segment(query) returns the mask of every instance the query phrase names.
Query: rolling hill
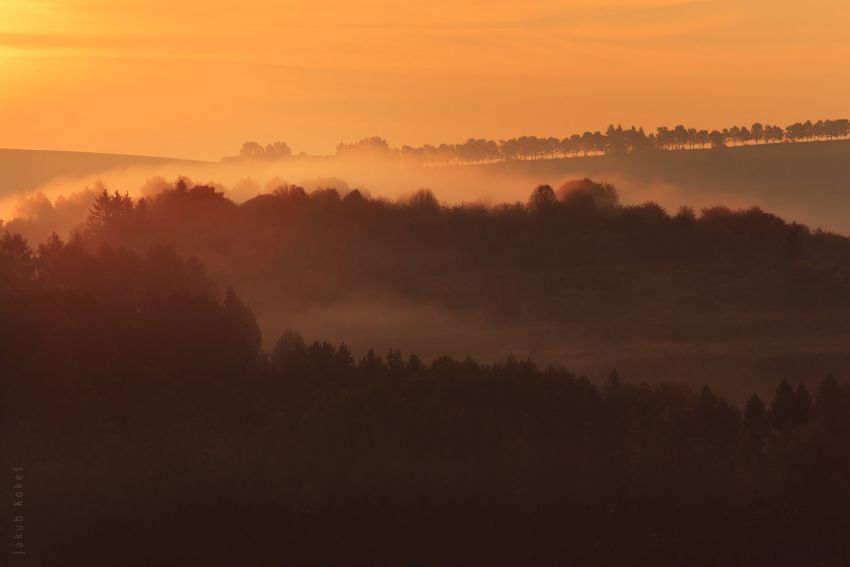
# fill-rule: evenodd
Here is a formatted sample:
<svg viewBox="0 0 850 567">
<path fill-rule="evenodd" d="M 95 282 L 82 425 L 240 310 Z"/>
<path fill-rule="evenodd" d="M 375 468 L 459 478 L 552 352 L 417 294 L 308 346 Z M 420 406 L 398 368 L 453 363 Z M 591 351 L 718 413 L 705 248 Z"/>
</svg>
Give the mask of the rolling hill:
<svg viewBox="0 0 850 567">
<path fill-rule="evenodd" d="M 81 177 L 109 170 L 137 166 L 153 166 L 171 163 L 198 163 L 186 160 L 159 157 L 65 151 L 10 149 L 0 149 L 0 197 L 34 188 L 53 179 L 69 177 Z"/>
<path fill-rule="evenodd" d="M 504 162 L 487 165 L 469 166 L 498 177 L 507 175 L 528 177 L 534 182 L 551 183 L 581 177 L 614 182 L 620 187 L 645 187 L 639 197 L 623 196 L 627 199 L 644 198 L 670 207 L 685 203 L 703 207 L 718 204 L 736 207 L 758 206 L 785 218 L 844 234 L 850 234 L 850 147 L 850 140 L 745 146 L 718 150 L 661 151 L 641 154 L 592 156 L 575 158 Z"/>
</svg>

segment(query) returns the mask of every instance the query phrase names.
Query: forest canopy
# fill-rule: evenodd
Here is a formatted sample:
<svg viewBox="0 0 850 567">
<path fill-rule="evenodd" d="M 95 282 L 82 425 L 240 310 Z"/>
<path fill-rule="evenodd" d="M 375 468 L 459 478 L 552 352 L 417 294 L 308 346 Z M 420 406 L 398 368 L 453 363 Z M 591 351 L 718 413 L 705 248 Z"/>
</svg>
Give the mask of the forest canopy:
<svg viewBox="0 0 850 567">
<path fill-rule="evenodd" d="M 6 424 L 0 433 L 4 447 L 38 474 L 38 496 L 27 500 L 27 514 L 38 519 L 39 539 L 52 542 L 33 553 L 45 564 L 90 562 L 89 549 L 77 543 L 99 533 L 97 564 L 266 564 L 392 563 L 414 555 L 421 564 L 577 562 L 586 565 L 842 564 L 848 557 L 850 386 L 828 375 L 813 388 L 781 380 L 769 400 L 754 396 L 738 407 L 707 388 L 695 389 L 673 382 L 631 384 L 615 371 L 593 382 L 556 364 L 541 368 L 529 360 L 510 357 L 491 364 L 441 357 L 428 361 L 394 350 L 355 357 L 346 345 L 305 341 L 298 332 L 286 331 L 264 352 L 253 314 L 232 289 L 218 290 L 197 261 L 183 259 L 172 249 L 158 245 L 139 252 L 105 239 L 127 237 L 127 226 L 145 227 L 162 203 L 143 208 L 118 195 L 104 195 L 93 212 L 86 232 L 66 243 L 54 236 L 34 250 L 18 236 L 6 233 L 0 239 L 0 363 Z M 160 198 L 189 201 L 211 223 L 239 210 L 207 189 L 183 187 Z M 615 208 L 610 187 L 583 182 L 565 192 L 582 207 Z M 564 203 L 550 187 L 539 187 L 528 203 L 504 215 L 548 215 Z M 289 188 L 273 198 L 322 207 L 337 199 Z M 410 216 L 450 214 L 421 194 L 402 207 Z M 346 207 L 390 207 L 351 196 Z M 113 206 L 121 215 L 99 214 Z"/>
<path fill-rule="evenodd" d="M 670 212 L 653 203 L 623 204 L 614 186 L 585 179 L 556 186 L 531 187 L 526 202 L 446 206 L 426 189 L 395 201 L 369 197 L 357 190 L 334 190 L 334 179 L 312 191 L 288 184 L 237 205 L 217 188 L 181 179 L 140 200 L 105 188 L 75 234 L 95 251 L 100 244 L 131 249 L 143 257 L 152 246 L 171 246 L 181 256 L 198 258 L 219 287 L 232 286 L 254 311 L 267 341 L 292 326 L 338 341 L 349 340 L 356 353 L 400 346 L 431 358 L 448 353 L 493 362 L 509 352 L 527 353 L 548 362 L 559 360 L 592 375 L 603 374 L 614 361 L 639 380 L 653 382 L 672 371 L 696 387 L 706 382 L 739 403 L 754 390 L 765 395 L 780 374 L 797 380 L 850 370 L 842 337 L 850 336 L 850 239 L 786 221 L 760 209 L 733 210 L 720 206 Z M 16 220 L 6 225 L 9 231 L 44 232 L 34 221 Z"/>
</svg>

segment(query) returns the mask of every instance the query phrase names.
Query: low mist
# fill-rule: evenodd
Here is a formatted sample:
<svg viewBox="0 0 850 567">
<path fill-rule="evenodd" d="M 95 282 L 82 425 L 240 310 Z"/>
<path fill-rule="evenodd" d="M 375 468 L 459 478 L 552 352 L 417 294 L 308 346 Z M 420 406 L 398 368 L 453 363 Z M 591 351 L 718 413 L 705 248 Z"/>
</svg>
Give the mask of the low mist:
<svg viewBox="0 0 850 567">
<path fill-rule="evenodd" d="M 405 166 L 397 160 L 370 156 L 305 157 L 281 160 L 245 159 L 209 163 L 160 160 L 156 162 L 109 168 L 82 175 L 55 175 L 52 179 L 22 188 L 8 185 L 0 196 L 0 220 L 29 220 L 11 225 L 31 239 L 40 240 L 53 231 L 66 236 L 82 219 L 95 194 L 104 188 L 137 198 L 154 194 L 179 177 L 216 187 L 237 203 L 287 184 L 299 184 L 309 191 L 319 188 L 335 188 L 343 194 L 355 188 L 366 196 L 401 199 L 424 187 L 430 189 L 442 203 L 451 205 L 474 202 L 489 204 L 524 200 L 530 188 L 543 183 L 557 186 L 571 179 L 587 177 L 616 184 L 623 204 L 638 204 L 652 200 L 673 213 L 682 205 L 699 209 L 720 204 L 734 208 L 757 206 L 790 220 L 850 235 L 850 222 L 843 213 L 850 205 L 850 175 L 843 145 L 832 145 L 815 161 L 799 152 L 800 145 L 778 145 L 760 148 L 740 148 L 729 153 L 703 152 L 663 152 L 632 156 L 594 156 L 583 158 L 519 161 L 492 164 L 437 167 Z M 64 157 L 56 171 L 71 168 Z M 748 156 L 758 150 L 765 155 Z M 100 161 L 88 166 L 98 168 Z"/>
</svg>

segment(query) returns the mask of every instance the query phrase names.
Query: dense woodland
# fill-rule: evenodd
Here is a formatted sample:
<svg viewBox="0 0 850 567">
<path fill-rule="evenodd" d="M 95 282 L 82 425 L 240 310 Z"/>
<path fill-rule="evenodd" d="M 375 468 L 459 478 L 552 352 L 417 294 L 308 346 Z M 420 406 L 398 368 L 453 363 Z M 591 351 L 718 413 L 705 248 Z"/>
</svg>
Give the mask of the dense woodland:
<svg viewBox="0 0 850 567">
<path fill-rule="evenodd" d="M 720 149 L 730 146 L 847 139 L 850 135 L 850 119 L 827 120 L 797 122 L 784 127 L 756 122 L 749 126 L 734 126 L 720 130 L 700 129 L 678 125 L 672 128 L 661 126 L 648 134 L 641 128 L 609 125 L 605 132 L 587 131 L 562 138 L 527 136 L 500 141 L 472 138 L 461 144 L 426 145 L 419 147 L 403 146 L 399 149 L 391 148 L 387 141 L 379 137 L 365 138 L 355 143 L 339 143 L 335 156 L 345 158 L 362 158 L 366 157 L 397 158 L 405 165 L 415 164 L 428 166 L 491 163 L 504 161 L 549 159 L 567 157 L 640 153 L 657 150 Z M 268 159 L 284 159 L 294 157 L 291 148 L 283 141 L 264 146 L 254 141 L 244 143 L 239 158 Z M 295 157 L 309 157 L 302 153 Z"/>
<path fill-rule="evenodd" d="M 141 201 L 114 192 L 100 194 L 88 218 L 69 240 L 84 239 L 93 249 L 104 243 L 145 254 L 153 246 L 168 245 L 185 258 L 197 257 L 220 287 L 231 285 L 254 311 L 268 348 L 285 328 L 297 328 L 310 337 L 349 342 L 357 356 L 369 349 L 400 348 L 428 359 L 445 354 L 492 363 L 513 352 L 545 364 L 557 361 L 590 376 L 604 375 L 615 365 L 636 381 L 683 380 L 698 389 L 704 383 L 740 405 L 753 391 L 766 396 L 779 378 L 807 381 L 812 388 L 826 373 L 847 377 L 850 364 L 850 239 L 782 220 L 758 209 L 735 211 L 721 207 L 667 212 L 655 204 L 622 205 L 613 186 L 581 180 L 557 188 L 537 187 L 523 204 L 444 206 L 425 190 L 400 201 L 370 198 L 358 191 L 306 190 L 289 185 L 237 205 L 214 188 L 182 180 Z M 7 230 L 35 234 L 38 228 L 18 219 L 7 224 Z"/>
<path fill-rule="evenodd" d="M 527 206 L 461 212 L 441 209 L 423 194 L 406 206 L 288 189 L 243 208 L 216 196 L 211 189 L 179 187 L 146 205 L 107 194 L 92 211 L 86 232 L 66 243 L 55 237 L 34 248 L 8 232 L 0 238 L 0 350 L 3 463 L 25 466 L 28 560 L 37 565 L 231 565 L 336 564 L 843 565 L 850 561 L 850 483 L 850 386 L 827 376 L 814 387 L 780 381 L 773 396 L 733 406 L 707 389 L 695 390 L 676 384 L 634 384 L 616 374 L 592 382 L 559 366 L 537 368 L 532 361 L 511 358 L 492 365 L 446 358 L 426 361 L 394 351 L 354 358 L 346 345 L 306 344 L 298 333 L 286 332 L 265 353 L 253 314 L 232 289 L 219 289 L 197 261 L 183 259 L 170 247 L 141 243 L 165 213 L 186 215 L 172 230 L 207 240 L 228 235 L 202 232 L 201 227 L 228 229 L 243 214 L 275 240 L 270 226 L 287 227 L 296 221 L 262 223 L 301 206 L 309 222 L 354 207 L 348 226 L 432 226 L 431 236 L 450 230 L 453 215 L 467 215 L 467 242 L 489 235 L 488 222 L 539 230 L 534 241 L 542 244 L 551 224 L 570 226 L 580 218 L 607 237 L 592 249 L 598 255 L 636 236 L 635 224 L 693 235 L 682 258 L 724 256 L 733 249 L 748 262 L 755 251 L 774 250 L 771 263 L 791 257 L 825 265 L 847 253 L 847 242 L 805 231 L 758 212 L 668 216 L 653 208 L 624 209 L 610 218 L 588 215 L 589 199 L 614 199 L 613 190 L 600 185 L 558 201 L 548 188 L 538 188 Z M 509 253 L 512 262 L 529 252 L 493 244 L 493 257 Z M 655 254 L 637 246 L 622 253 L 650 262 Z M 570 205 L 585 207 L 583 217 L 568 217 Z M 824 295 L 807 301 L 826 301 L 833 282 L 825 282 Z"/>
<path fill-rule="evenodd" d="M 425 189 L 400 202 L 368 198 L 356 190 L 343 195 L 331 188 L 308 193 L 296 186 L 285 186 L 237 205 L 211 187 L 182 181 L 151 198 L 138 200 L 105 191 L 98 197 L 86 223 L 75 233 L 93 244 L 107 243 L 143 252 L 157 244 L 173 245 L 182 256 L 201 258 L 217 281 L 234 285 L 260 313 L 271 304 L 293 307 L 342 304 L 354 297 L 395 297 L 434 307 L 476 314 L 489 321 L 582 322 L 607 337 L 734 337 L 743 334 L 806 336 L 850 331 L 850 300 L 850 239 L 791 223 L 757 209 L 735 211 L 718 206 L 697 212 L 684 207 L 672 215 L 654 203 L 632 206 L 620 205 L 615 187 L 586 180 L 571 182 L 556 190 L 546 185 L 536 188 L 524 204 L 443 206 Z"/>
</svg>

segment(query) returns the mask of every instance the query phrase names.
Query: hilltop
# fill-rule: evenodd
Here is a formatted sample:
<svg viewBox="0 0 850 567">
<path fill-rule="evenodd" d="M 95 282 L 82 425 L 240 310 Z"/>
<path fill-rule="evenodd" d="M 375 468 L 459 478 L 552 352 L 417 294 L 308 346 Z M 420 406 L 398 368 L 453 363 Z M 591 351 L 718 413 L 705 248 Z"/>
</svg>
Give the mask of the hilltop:
<svg viewBox="0 0 850 567">
<path fill-rule="evenodd" d="M 79 177 L 95 174 L 108 170 L 138 166 L 154 166 L 172 163 L 183 163 L 187 164 L 198 163 L 189 160 L 161 157 L 67 151 L 12 149 L 0 149 L 0 197 L 21 191 L 30 190 L 53 179 Z"/>
</svg>

